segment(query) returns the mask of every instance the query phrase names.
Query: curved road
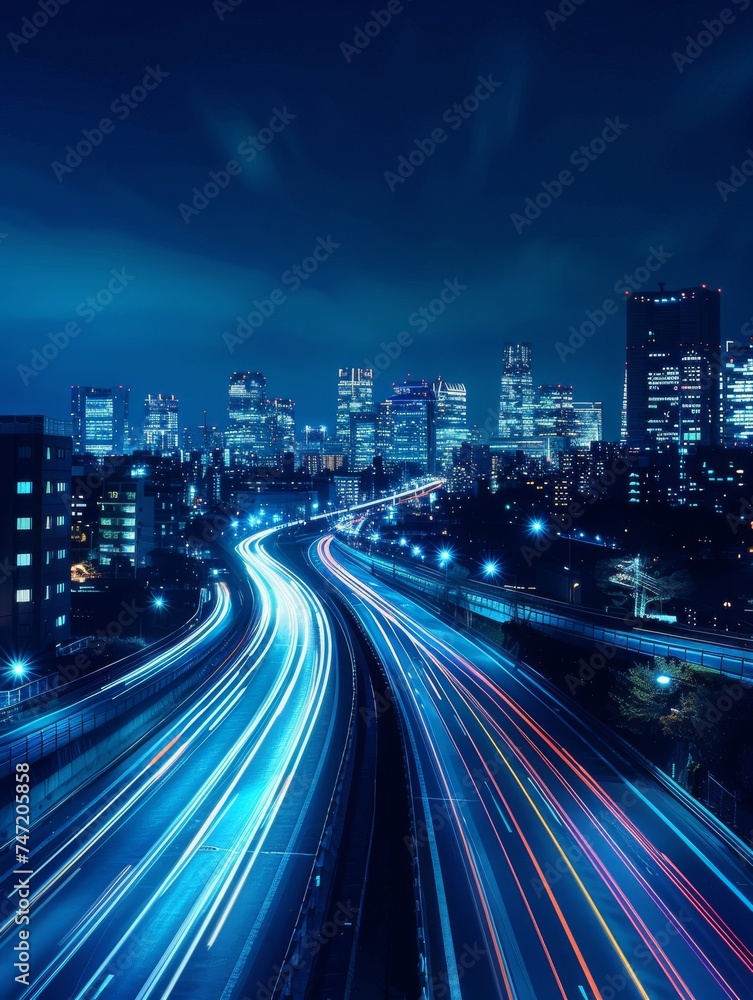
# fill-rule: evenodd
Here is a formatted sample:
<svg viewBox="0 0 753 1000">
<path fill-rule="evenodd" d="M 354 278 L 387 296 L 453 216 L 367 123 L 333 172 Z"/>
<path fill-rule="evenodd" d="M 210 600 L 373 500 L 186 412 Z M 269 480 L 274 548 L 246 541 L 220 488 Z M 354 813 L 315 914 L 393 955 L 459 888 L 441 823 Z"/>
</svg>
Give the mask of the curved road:
<svg viewBox="0 0 753 1000">
<path fill-rule="evenodd" d="M 31 970 L 28 989 L 13 989 L 21 1000 L 166 997 L 226 1000 L 243 995 L 251 983 L 274 982 L 308 884 L 347 738 L 352 702 L 351 667 L 340 678 L 333 633 L 318 597 L 299 577 L 276 561 L 266 547 L 271 532 L 263 532 L 237 546 L 257 595 L 256 619 L 239 645 L 160 730 L 34 826 L 30 833 L 31 903 L 30 916 Z M 19 934 L 10 917 L 0 924 L 0 953 L 6 957 L 5 977 L 11 979 L 11 949 Z M 9 859 L 2 881 L 13 906 L 19 900 Z"/>
<path fill-rule="evenodd" d="M 428 963 L 424 996 L 468 1000 L 499 998 L 506 1000 L 638 1000 L 742 998 L 753 996 L 753 897 L 751 852 L 701 809 L 685 802 L 647 772 L 616 737 L 612 742 L 512 660 L 442 622 L 418 604 L 374 577 L 329 535 L 315 545 L 314 563 L 350 602 L 384 664 L 409 747 L 416 836 L 405 840 L 418 857 Z"/>
</svg>

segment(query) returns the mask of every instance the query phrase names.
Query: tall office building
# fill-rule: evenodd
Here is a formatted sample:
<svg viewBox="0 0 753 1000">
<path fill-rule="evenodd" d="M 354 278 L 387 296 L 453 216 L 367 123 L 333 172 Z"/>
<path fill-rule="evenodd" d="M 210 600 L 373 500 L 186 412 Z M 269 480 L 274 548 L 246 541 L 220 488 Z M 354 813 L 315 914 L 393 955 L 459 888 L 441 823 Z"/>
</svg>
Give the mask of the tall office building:
<svg viewBox="0 0 753 1000">
<path fill-rule="evenodd" d="M 467 394 L 465 384 L 447 382 L 440 376 L 433 384 L 432 388 L 436 398 L 436 462 L 438 471 L 448 474 L 453 464 L 453 449 L 459 449 L 468 439 L 469 432 L 467 414 Z"/>
<path fill-rule="evenodd" d="M 538 386 L 536 392 L 535 433 L 537 437 L 552 438 L 572 438 L 574 430 L 573 385 L 554 384 Z"/>
<path fill-rule="evenodd" d="M 753 337 L 750 342 L 744 344 L 732 341 L 727 342 L 724 357 L 724 375 L 723 434 L 724 444 L 728 447 L 753 447 Z"/>
<path fill-rule="evenodd" d="M 531 439 L 534 434 L 534 420 L 535 400 L 532 369 L 532 349 L 530 343 L 515 343 L 507 342 L 503 344 L 502 361 L 503 366 L 501 379 L 498 436 L 506 440 Z"/>
<path fill-rule="evenodd" d="M 99 459 L 112 454 L 123 455 L 128 451 L 130 442 L 128 421 L 130 390 L 121 386 L 110 388 L 101 388 L 86 386 L 71 386 L 71 415 L 73 426 L 73 449 L 75 454 L 91 454 Z"/>
<path fill-rule="evenodd" d="M 266 377 L 258 372 L 235 372 L 229 378 L 228 422 L 226 436 L 226 446 L 229 452 L 231 461 L 243 464 L 254 464 L 258 458 L 268 456 L 270 452 L 270 412 L 266 395 Z"/>
<path fill-rule="evenodd" d="M 6 484 L 0 516 L 0 563 L 7 574 L 5 583 L 0 588 L 0 651 L 5 662 L 27 663 L 33 668 L 34 657 L 54 653 L 55 647 L 70 638 L 70 583 L 72 440 L 70 423 L 39 416 L 0 416 L 0 463 Z"/>
<path fill-rule="evenodd" d="M 373 464 L 376 448 L 376 431 L 377 419 L 376 414 L 367 412 L 352 413 L 350 417 L 350 436 L 348 462 L 348 469 L 350 473 L 362 471 Z"/>
<path fill-rule="evenodd" d="M 427 382 L 423 380 L 408 379 L 402 383 L 393 385 L 393 393 L 385 412 L 389 412 L 389 461 L 407 470 L 413 467 L 433 474 L 436 463 L 436 395 Z"/>
<path fill-rule="evenodd" d="M 143 443 L 145 450 L 161 454 L 169 454 L 177 451 L 179 446 L 179 399 L 173 395 L 165 396 L 161 394 L 155 396 L 149 395 L 145 398 L 144 407 L 143 434 Z"/>
<path fill-rule="evenodd" d="M 572 405 L 573 415 L 573 444 L 579 448 L 589 448 L 591 443 L 603 440 L 603 402 L 580 402 L 574 401 Z"/>
<path fill-rule="evenodd" d="M 337 440 L 347 451 L 350 447 L 350 415 L 356 413 L 374 413 L 373 380 L 373 370 L 364 368 L 340 368 L 338 374 L 338 383 L 336 425 L 335 435 Z"/>
<path fill-rule="evenodd" d="M 635 293 L 627 298 L 626 405 L 626 435 L 628 447 L 639 449 L 655 449 L 664 444 L 677 444 L 682 454 L 691 445 L 714 445 L 720 442 L 720 292 L 703 286 L 666 292 L 661 285 L 659 292 Z"/>
<path fill-rule="evenodd" d="M 270 440 L 270 447 L 272 453 L 276 458 L 286 453 L 294 453 L 296 444 L 295 421 L 295 404 L 292 399 L 276 397 L 269 402 Z"/>
</svg>

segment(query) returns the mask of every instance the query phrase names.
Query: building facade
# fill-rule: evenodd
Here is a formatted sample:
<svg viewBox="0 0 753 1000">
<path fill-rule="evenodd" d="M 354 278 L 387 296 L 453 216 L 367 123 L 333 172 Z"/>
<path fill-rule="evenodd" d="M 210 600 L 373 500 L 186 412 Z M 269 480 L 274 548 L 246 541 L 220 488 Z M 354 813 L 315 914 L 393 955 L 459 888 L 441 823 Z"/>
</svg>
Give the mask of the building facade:
<svg viewBox="0 0 753 1000">
<path fill-rule="evenodd" d="M 468 441 L 469 433 L 467 411 L 467 393 L 465 385 L 461 383 L 450 383 L 439 377 L 433 384 L 432 388 L 436 398 L 436 467 L 438 472 L 448 475 L 453 465 L 453 455 L 456 449 L 460 449 L 464 443 Z"/>
<path fill-rule="evenodd" d="M 74 454 L 90 454 L 100 458 L 115 454 L 121 455 L 130 450 L 129 407 L 130 390 L 121 386 L 110 388 L 100 388 L 88 386 L 71 386 L 71 412 Z"/>
<path fill-rule="evenodd" d="M 69 640 L 71 625 L 70 582 L 72 439 L 70 423 L 40 416 L 0 416 L 0 462 L 4 471 L 6 487 L 0 514 L 0 565 L 6 581 L 0 588 L 0 653 L 5 663 L 33 665 L 34 658 L 54 655 L 55 648 Z"/>
<path fill-rule="evenodd" d="M 532 348 L 530 343 L 507 343 L 503 344 L 498 431 L 498 435 L 501 439 L 510 440 L 531 439 L 534 435 L 535 396 L 534 392 L 532 366 Z"/>
<path fill-rule="evenodd" d="M 720 440 L 721 387 L 720 372 L 720 292 L 703 286 L 675 291 L 643 292 L 629 295 L 627 301 L 626 405 L 626 442 L 632 448 L 642 450 L 675 444 L 684 454 L 691 445 L 717 445 Z"/>
<path fill-rule="evenodd" d="M 155 396 L 149 395 L 145 398 L 144 407 L 143 432 L 143 445 L 146 450 L 156 454 L 172 454 L 178 451 L 180 442 L 179 421 L 179 401 L 176 396 L 159 394 Z"/>
</svg>

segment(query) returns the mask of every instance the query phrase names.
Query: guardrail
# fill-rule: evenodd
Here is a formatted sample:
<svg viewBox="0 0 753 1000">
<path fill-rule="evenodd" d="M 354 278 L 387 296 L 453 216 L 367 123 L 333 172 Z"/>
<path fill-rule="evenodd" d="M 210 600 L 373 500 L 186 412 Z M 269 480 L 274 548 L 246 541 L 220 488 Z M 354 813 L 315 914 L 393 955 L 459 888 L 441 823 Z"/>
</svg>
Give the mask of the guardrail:
<svg viewBox="0 0 753 1000">
<path fill-rule="evenodd" d="M 429 571 L 419 573 L 379 556 L 366 556 L 347 548 L 365 565 L 371 564 L 372 572 L 387 581 L 399 582 L 410 589 L 426 594 L 436 600 L 496 621 L 527 624 L 546 633 L 595 643 L 600 642 L 648 656 L 661 656 L 678 659 L 740 679 L 753 679 L 753 649 L 743 649 L 714 636 L 697 640 L 657 632 L 642 624 L 625 620 L 621 629 L 614 617 L 595 612 L 568 610 L 563 606 L 503 590 L 494 595 L 473 584 L 460 584 Z"/>
</svg>

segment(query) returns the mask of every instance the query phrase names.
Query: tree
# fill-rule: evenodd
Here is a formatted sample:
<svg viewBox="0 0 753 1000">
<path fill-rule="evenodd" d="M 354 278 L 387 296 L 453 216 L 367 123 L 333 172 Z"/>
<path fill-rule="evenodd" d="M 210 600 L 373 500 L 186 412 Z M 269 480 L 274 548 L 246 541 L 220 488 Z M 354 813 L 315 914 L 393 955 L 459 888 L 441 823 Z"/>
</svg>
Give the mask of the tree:
<svg viewBox="0 0 753 1000">
<path fill-rule="evenodd" d="M 672 699 L 672 693 L 656 683 L 657 667 L 637 663 L 631 667 L 616 674 L 616 682 L 609 695 L 615 710 L 617 724 L 628 731 L 642 735 L 658 732 L 661 716 L 667 713 Z"/>
</svg>

